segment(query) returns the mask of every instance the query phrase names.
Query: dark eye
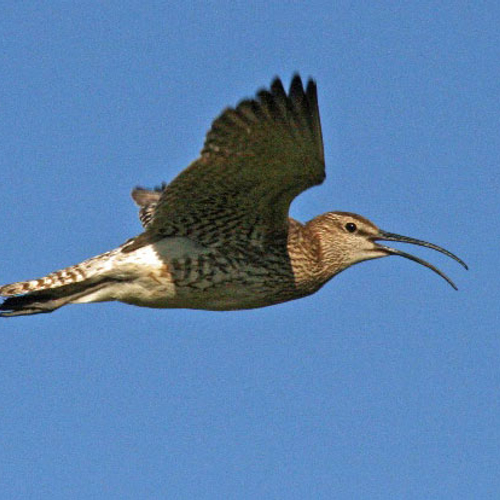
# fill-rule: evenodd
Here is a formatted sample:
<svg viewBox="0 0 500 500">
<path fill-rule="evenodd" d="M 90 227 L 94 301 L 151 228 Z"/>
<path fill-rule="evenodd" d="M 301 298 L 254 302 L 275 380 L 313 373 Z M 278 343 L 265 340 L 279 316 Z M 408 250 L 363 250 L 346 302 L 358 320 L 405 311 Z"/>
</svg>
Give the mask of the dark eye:
<svg viewBox="0 0 500 500">
<path fill-rule="evenodd" d="M 357 230 L 357 225 L 351 222 L 350 222 L 345 225 L 345 228 L 348 232 L 353 233 Z"/>
</svg>

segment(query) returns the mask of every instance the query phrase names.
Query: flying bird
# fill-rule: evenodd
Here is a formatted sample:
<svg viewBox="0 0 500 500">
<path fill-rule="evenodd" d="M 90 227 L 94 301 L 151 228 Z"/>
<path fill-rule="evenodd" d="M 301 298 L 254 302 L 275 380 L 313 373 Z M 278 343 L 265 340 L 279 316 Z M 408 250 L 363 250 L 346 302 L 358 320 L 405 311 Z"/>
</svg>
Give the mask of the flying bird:
<svg viewBox="0 0 500 500">
<path fill-rule="evenodd" d="M 208 131 L 200 156 L 171 182 L 152 190 L 137 187 L 131 195 L 140 208 L 140 219 L 145 231 L 111 251 L 37 279 L 0 286 L 0 295 L 6 299 L 0 306 L 0 315 L 7 317 L 51 312 L 65 305 L 109 301 L 118 301 L 139 306 L 158 308 L 185 308 L 223 311 L 263 307 L 303 297 L 314 293 L 338 273 L 359 262 L 395 255 L 412 260 L 434 271 L 455 288 L 454 283 L 433 265 L 415 256 L 379 243 L 385 241 L 405 242 L 434 249 L 454 259 L 467 269 L 466 264 L 451 252 L 428 242 L 384 231 L 362 216 L 347 212 L 327 212 L 303 224 L 289 217 L 289 206 L 296 196 L 325 179 L 325 163 L 316 84 L 310 78 L 304 88 L 300 75 L 294 75 L 287 93 L 280 79 L 276 78 L 268 89 L 260 90 L 254 99 L 243 100 L 236 107 L 225 109 Z"/>
</svg>

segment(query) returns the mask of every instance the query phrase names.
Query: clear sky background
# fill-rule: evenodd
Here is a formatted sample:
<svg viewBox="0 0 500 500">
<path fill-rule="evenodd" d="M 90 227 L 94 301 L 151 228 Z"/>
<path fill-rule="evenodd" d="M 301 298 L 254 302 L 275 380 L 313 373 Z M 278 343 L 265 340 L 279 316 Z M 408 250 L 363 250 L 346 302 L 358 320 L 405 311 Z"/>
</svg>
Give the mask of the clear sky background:
<svg viewBox="0 0 500 500">
<path fill-rule="evenodd" d="M 126 2 L 3 2 L 0 11 L 0 281 L 5 283 L 39 276 L 115 247 L 141 230 L 129 192 L 136 185 L 152 186 L 170 180 L 197 156 L 211 121 L 223 108 L 249 96 L 279 75 L 288 83 L 294 71 L 317 79 L 328 174 L 325 184 L 302 195 L 292 206 L 292 216 L 304 221 L 330 209 L 361 213 L 386 230 L 425 239 L 450 249 L 470 264 L 469 272 L 440 254 L 413 246 L 404 248 L 441 267 L 459 285 L 458 293 L 427 269 L 400 258 L 379 259 L 347 270 L 311 297 L 266 309 L 232 313 L 142 309 L 114 303 L 66 307 L 52 314 L 0 321 L 0 497 L 8 499 L 388 499 L 497 499 L 500 489 L 500 309 L 499 304 L 500 8 L 498 2 L 248 1 Z"/>
</svg>

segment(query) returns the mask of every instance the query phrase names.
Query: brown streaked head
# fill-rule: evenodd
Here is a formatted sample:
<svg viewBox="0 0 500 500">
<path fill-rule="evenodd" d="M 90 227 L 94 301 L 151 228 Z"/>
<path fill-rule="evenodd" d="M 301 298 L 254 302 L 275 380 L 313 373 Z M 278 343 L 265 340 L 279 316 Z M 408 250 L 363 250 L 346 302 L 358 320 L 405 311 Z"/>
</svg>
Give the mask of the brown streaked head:
<svg viewBox="0 0 500 500">
<path fill-rule="evenodd" d="M 453 259 L 467 269 L 466 263 L 449 251 L 437 245 L 421 240 L 381 230 L 374 224 L 362 216 L 347 212 L 329 212 L 314 219 L 308 224 L 319 237 L 322 257 L 329 272 L 332 276 L 352 265 L 367 260 L 385 257 L 393 255 L 403 257 L 418 263 L 432 270 L 444 279 L 455 289 L 457 288 L 453 281 L 441 271 L 430 263 L 409 253 L 380 244 L 379 241 L 390 241 L 413 244 L 433 249 Z"/>
</svg>

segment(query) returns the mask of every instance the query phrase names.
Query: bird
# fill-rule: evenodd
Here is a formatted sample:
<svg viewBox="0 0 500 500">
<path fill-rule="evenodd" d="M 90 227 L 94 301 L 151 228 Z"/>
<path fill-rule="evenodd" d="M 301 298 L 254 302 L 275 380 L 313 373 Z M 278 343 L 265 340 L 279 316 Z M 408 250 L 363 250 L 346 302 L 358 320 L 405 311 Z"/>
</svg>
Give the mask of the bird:
<svg viewBox="0 0 500 500">
<path fill-rule="evenodd" d="M 364 217 L 353 213 L 340 211 L 326 212 L 303 224 L 289 216 L 289 206 L 300 193 L 323 182 L 325 178 L 325 161 L 316 82 L 310 77 L 305 84 L 296 72 L 287 91 L 278 77 L 252 98 L 243 100 L 234 107 L 228 107 L 214 120 L 207 134 L 199 157 L 169 183 L 153 189 L 138 187 L 132 191 L 132 198 L 138 206 L 143 232 L 110 251 L 37 279 L 0 286 L 0 316 L 5 317 L 49 313 L 65 305 L 112 301 L 153 308 L 179 308 L 224 311 L 260 308 L 304 297 L 314 293 L 340 272 L 360 262 L 390 256 L 399 256 L 413 261 L 434 271 L 456 289 L 456 285 L 441 271 L 423 259 L 383 244 L 388 241 L 413 244 L 433 249 L 453 259 L 467 269 L 466 263 L 449 251 L 429 242 L 385 231 Z"/>
</svg>

